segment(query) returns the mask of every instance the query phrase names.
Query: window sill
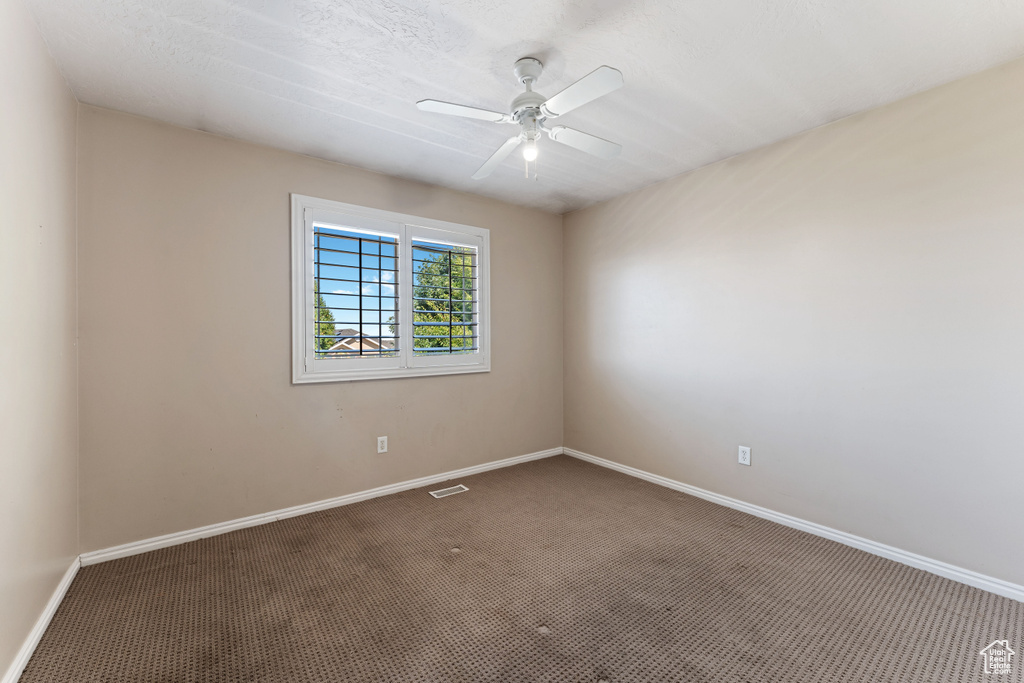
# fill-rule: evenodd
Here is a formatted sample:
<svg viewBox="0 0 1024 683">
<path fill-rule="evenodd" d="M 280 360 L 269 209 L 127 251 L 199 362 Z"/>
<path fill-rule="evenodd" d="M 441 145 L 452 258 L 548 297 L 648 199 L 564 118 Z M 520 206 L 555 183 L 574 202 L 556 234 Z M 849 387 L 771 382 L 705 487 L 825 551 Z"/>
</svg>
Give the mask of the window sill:
<svg viewBox="0 0 1024 683">
<path fill-rule="evenodd" d="M 460 366 L 456 365 L 410 368 L 390 368 L 332 371 L 308 372 L 303 371 L 293 373 L 292 384 L 301 384 L 406 378 L 413 377 L 452 375 L 490 372 L 490 363 Z"/>
</svg>

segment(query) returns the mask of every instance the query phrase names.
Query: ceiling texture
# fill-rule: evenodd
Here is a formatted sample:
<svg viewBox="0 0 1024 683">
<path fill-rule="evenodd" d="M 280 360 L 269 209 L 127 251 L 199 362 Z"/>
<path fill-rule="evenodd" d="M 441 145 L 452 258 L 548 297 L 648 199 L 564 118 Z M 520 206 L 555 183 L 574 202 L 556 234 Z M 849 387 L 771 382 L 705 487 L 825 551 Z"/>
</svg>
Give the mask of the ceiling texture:
<svg viewBox="0 0 1024 683">
<path fill-rule="evenodd" d="M 51 50 L 78 100 L 179 125 L 560 213 L 577 209 L 1024 55 L 1024 2 L 1018 0 L 286 0 L 27 0 Z M 558 122 L 623 144 L 621 157 L 607 162 L 545 139 L 541 141 L 537 178 L 525 179 L 521 154 L 512 154 L 491 177 L 476 182 L 470 176 L 517 128 L 419 111 L 414 102 L 428 97 L 502 111 L 521 90 L 511 68 L 523 55 L 541 59 L 546 70 L 534 88 L 549 97 L 603 63 L 623 71 L 626 86 L 561 118 Z"/>
</svg>

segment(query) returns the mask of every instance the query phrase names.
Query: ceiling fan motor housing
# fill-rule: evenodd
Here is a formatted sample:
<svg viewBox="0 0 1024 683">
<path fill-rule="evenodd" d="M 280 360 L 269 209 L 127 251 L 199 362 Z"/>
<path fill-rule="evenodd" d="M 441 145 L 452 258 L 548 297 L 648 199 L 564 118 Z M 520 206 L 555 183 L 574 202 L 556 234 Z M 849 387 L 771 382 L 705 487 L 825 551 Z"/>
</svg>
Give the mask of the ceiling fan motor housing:
<svg viewBox="0 0 1024 683">
<path fill-rule="evenodd" d="M 533 110 L 535 117 L 540 115 L 540 106 L 546 101 L 546 97 L 536 92 L 528 91 L 521 94 L 514 99 L 510 106 L 513 119 L 519 122 L 523 115 Z"/>
</svg>

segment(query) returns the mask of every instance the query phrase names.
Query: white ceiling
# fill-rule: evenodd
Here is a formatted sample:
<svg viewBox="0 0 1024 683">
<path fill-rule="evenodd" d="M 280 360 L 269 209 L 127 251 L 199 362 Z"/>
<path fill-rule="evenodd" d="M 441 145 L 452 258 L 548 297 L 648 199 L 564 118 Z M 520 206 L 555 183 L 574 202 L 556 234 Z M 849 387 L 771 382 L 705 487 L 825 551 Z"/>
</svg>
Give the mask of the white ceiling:
<svg viewBox="0 0 1024 683">
<path fill-rule="evenodd" d="M 357 166 L 559 212 L 575 209 L 1024 55 L 1024 0 L 315 0 L 27 0 L 62 71 L 80 101 Z M 626 78 L 624 88 L 559 119 L 560 123 L 623 143 L 622 157 L 606 162 L 546 140 L 542 141 L 538 180 L 524 180 L 521 156 L 514 154 L 490 178 L 475 182 L 469 176 L 515 129 L 510 126 L 420 112 L 413 103 L 430 97 L 503 111 L 520 89 L 510 69 L 521 56 L 537 56 L 547 67 L 535 89 L 550 96 L 603 63 L 620 69 Z"/>
</svg>

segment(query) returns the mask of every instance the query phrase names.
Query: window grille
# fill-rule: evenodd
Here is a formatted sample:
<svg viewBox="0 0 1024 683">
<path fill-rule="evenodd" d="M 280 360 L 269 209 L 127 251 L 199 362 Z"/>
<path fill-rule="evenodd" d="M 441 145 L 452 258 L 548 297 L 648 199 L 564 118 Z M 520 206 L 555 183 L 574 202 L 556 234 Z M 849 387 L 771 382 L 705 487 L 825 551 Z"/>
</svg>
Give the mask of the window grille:
<svg viewBox="0 0 1024 683">
<path fill-rule="evenodd" d="M 397 237 L 358 232 L 335 227 L 315 225 L 314 238 L 315 347 L 317 358 L 391 357 L 399 354 L 398 283 L 398 241 Z"/>
</svg>

